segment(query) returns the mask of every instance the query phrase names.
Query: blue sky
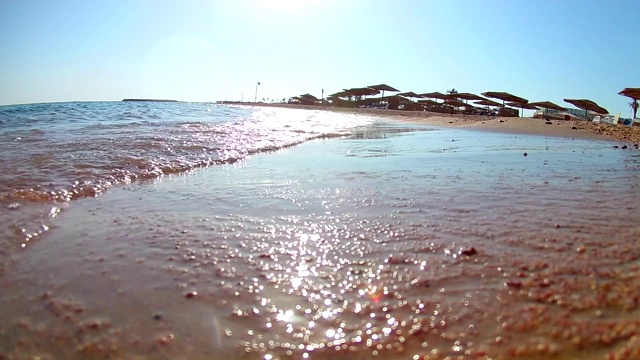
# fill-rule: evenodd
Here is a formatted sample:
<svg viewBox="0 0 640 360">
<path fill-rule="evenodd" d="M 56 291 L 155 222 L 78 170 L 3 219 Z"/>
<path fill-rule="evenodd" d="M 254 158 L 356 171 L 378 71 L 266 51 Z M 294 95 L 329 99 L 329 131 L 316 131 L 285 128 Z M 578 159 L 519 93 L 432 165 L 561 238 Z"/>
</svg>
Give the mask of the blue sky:
<svg viewBox="0 0 640 360">
<path fill-rule="evenodd" d="M 536 0 L 469 0 L 447 1 L 415 0 L 267 0 L 118 1 L 43 1 L 1 0 L 0 5 L 0 104 L 85 100 L 120 100 L 124 98 L 163 98 L 190 101 L 206 101 L 252 99 L 259 80 L 258 98 L 282 98 L 308 93 L 320 96 L 323 88 L 326 95 L 347 88 L 385 83 L 404 91 L 424 92 L 445 91 L 453 87 L 464 92 L 506 91 L 533 101 L 549 100 L 564 105 L 563 98 L 585 98 L 593 100 L 611 112 L 630 116 L 629 99 L 616 94 L 625 87 L 640 87 L 639 1 L 635 0 Z"/>
</svg>

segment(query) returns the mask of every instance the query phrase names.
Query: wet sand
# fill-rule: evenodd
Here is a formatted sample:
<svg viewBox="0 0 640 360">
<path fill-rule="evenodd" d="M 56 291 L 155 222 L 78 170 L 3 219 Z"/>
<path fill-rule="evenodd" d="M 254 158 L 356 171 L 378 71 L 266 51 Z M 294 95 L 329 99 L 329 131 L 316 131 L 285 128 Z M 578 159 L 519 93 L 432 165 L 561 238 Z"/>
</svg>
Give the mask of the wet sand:
<svg viewBox="0 0 640 360">
<path fill-rule="evenodd" d="M 640 143 L 640 126 L 629 126 L 606 124 L 595 124 L 590 122 L 574 120 L 550 120 L 522 117 L 494 117 L 470 115 L 446 114 L 429 112 L 358 108 L 353 109 L 283 104 L 259 104 L 259 106 L 269 106 L 302 109 L 324 110 L 354 114 L 359 114 L 441 127 L 462 127 L 476 130 L 535 135 L 619 141 L 632 146 Z"/>
</svg>

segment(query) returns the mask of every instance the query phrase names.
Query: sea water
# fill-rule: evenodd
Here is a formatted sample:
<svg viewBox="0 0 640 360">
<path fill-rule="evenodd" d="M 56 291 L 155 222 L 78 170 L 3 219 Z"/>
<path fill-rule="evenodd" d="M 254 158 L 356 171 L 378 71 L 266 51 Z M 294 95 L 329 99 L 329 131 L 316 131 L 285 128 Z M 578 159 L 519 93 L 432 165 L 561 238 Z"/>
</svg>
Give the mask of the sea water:
<svg viewBox="0 0 640 360">
<path fill-rule="evenodd" d="M 22 240 L 21 247 L 33 237 L 41 234 L 47 219 L 57 214 L 59 207 L 74 199 L 97 196 L 112 186 L 142 179 L 152 179 L 201 167 L 234 162 L 256 153 L 275 150 L 307 141 L 314 138 L 340 136 L 347 129 L 372 121 L 364 118 L 338 116 L 328 113 L 305 113 L 299 110 L 259 109 L 191 103 L 145 102 L 76 102 L 64 103 L 0 106 L 0 203 L 4 209 L 21 211 L 0 214 L 3 237 L 13 242 Z"/>
<path fill-rule="evenodd" d="M 446 129 L 329 112 L 180 103 L 68 103 L 1 107 L 2 137 L 2 187 L 3 260 L 0 302 L 0 355 L 7 357 L 95 358 L 318 358 L 534 358 L 603 358 L 609 353 L 623 356 L 640 350 L 637 339 L 640 287 L 639 151 L 616 148 L 609 142 Z"/>
</svg>

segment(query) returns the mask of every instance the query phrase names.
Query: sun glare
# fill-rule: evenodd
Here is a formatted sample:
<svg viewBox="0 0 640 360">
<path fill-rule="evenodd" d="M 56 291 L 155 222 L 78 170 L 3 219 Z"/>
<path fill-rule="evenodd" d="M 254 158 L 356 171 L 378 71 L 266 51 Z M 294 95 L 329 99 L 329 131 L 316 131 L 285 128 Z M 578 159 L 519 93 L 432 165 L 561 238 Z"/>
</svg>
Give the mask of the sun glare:
<svg viewBox="0 0 640 360">
<path fill-rule="evenodd" d="M 266 8 L 276 10 L 296 10 L 304 8 L 314 3 L 318 2 L 318 0 L 256 0 L 258 5 L 262 8 Z"/>
</svg>

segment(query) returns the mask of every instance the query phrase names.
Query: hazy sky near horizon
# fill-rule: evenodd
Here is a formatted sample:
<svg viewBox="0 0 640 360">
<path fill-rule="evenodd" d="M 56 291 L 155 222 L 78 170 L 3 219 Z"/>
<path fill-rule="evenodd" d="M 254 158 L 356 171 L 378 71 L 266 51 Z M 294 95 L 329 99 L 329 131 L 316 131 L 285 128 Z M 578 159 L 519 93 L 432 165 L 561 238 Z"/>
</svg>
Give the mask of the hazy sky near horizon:
<svg viewBox="0 0 640 360">
<path fill-rule="evenodd" d="M 282 98 L 308 93 L 320 97 L 323 88 L 326 95 L 348 88 L 385 83 L 404 91 L 424 92 L 443 91 L 452 88 L 465 92 L 506 91 L 533 101 L 549 100 L 565 106 L 562 98 L 585 98 L 593 100 L 613 113 L 622 112 L 624 118 L 630 116 L 629 99 L 616 94 L 625 87 L 640 87 L 640 0 L 597 0 L 461 0 L 457 1 L 411 0 L 195 0 L 188 1 L 142 0 L 87 1 L 83 0 L 1 0 L 0 5 L 0 104 L 88 100 L 120 100 L 124 98 L 157 98 L 189 101 L 252 100 L 258 80 L 258 98 Z"/>
</svg>

